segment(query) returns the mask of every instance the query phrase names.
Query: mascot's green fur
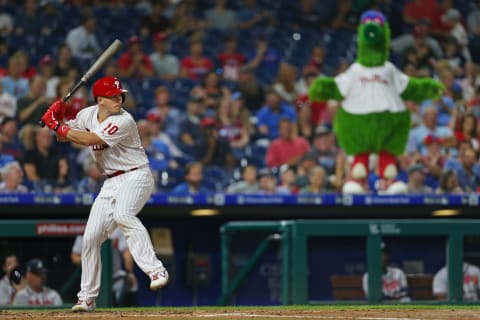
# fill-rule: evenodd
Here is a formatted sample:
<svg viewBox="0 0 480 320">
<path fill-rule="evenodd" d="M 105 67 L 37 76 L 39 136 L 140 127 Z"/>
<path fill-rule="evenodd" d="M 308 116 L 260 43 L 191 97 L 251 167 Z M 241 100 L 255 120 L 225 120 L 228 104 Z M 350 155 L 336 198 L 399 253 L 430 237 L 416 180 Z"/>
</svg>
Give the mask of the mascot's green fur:
<svg viewBox="0 0 480 320">
<path fill-rule="evenodd" d="M 444 87 L 439 82 L 429 78 L 415 78 L 409 77 L 400 71 L 389 62 L 390 29 L 385 18 L 380 12 L 371 10 L 362 14 L 361 21 L 358 30 L 358 42 L 357 61 L 353 64 L 343 73 L 335 77 L 318 77 L 309 88 L 309 98 L 313 101 L 337 100 L 342 102 L 342 106 L 334 117 L 334 128 L 339 144 L 348 155 L 354 155 L 354 160 L 352 166 L 352 178 L 356 180 L 348 182 L 344 185 L 343 191 L 349 193 L 364 192 L 363 185 L 368 173 L 368 159 L 371 152 L 379 155 L 379 172 L 382 179 L 393 181 L 397 174 L 396 165 L 396 157 L 404 152 L 405 147 L 411 126 L 409 113 L 402 100 L 408 100 L 420 102 L 426 99 L 435 99 L 441 96 Z M 397 184 L 397 192 L 403 192 L 406 188 Z"/>
</svg>

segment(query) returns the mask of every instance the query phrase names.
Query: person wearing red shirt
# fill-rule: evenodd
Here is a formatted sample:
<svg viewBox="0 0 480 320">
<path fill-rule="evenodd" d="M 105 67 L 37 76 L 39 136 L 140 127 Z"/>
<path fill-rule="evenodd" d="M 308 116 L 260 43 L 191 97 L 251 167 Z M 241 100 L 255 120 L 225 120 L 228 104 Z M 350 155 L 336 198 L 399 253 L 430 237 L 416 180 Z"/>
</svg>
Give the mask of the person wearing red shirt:
<svg viewBox="0 0 480 320">
<path fill-rule="evenodd" d="M 238 81 L 240 67 L 246 62 L 246 58 L 243 54 L 238 52 L 237 47 L 237 40 L 235 36 L 230 35 L 225 38 L 224 43 L 224 52 L 220 53 L 217 58 L 221 67 L 223 71 L 223 79 L 231 81 Z"/>
<path fill-rule="evenodd" d="M 431 23 L 435 20 L 435 16 L 438 14 L 439 10 L 438 4 L 437 4 L 436 0 L 412 0 L 404 5 L 403 10 L 403 18 L 404 22 L 410 25 L 413 25 L 420 20 L 424 19 L 428 19 Z"/>
<path fill-rule="evenodd" d="M 128 41 L 129 49 L 120 56 L 119 61 L 119 73 L 121 78 L 135 78 L 140 79 L 152 77 L 154 73 L 153 65 L 148 55 L 142 52 L 141 43 L 141 39 L 137 36 L 131 36 Z"/>
<path fill-rule="evenodd" d="M 181 71 L 180 73 L 182 77 L 191 79 L 195 81 L 202 80 L 205 75 L 215 67 L 211 60 L 203 56 L 203 44 L 201 40 L 193 40 L 190 45 L 190 56 L 184 57 L 181 61 Z"/>
<path fill-rule="evenodd" d="M 294 135 L 294 127 L 292 121 L 286 118 L 282 118 L 279 123 L 279 138 L 272 141 L 267 151 L 266 158 L 266 163 L 268 167 L 277 167 L 285 164 L 292 165 L 296 165 L 303 155 L 311 149 L 306 139 Z"/>
</svg>

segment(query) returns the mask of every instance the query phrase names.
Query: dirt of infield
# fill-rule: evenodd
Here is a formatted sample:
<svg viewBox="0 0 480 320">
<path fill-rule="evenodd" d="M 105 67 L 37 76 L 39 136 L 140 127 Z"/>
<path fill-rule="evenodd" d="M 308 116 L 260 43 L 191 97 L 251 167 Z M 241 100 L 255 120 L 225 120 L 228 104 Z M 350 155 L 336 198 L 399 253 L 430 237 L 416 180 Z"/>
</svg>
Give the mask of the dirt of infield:
<svg viewBox="0 0 480 320">
<path fill-rule="evenodd" d="M 265 320 L 311 319 L 350 320 L 436 320 L 480 320 L 480 308 L 460 307 L 427 308 L 389 308 L 385 309 L 377 308 L 345 308 L 339 307 L 334 309 L 314 308 L 310 307 L 306 308 L 284 309 L 255 308 L 241 309 L 228 308 L 204 309 L 184 308 L 160 309 L 156 308 L 137 310 L 104 309 L 90 313 L 73 313 L 63 310 L 6 310 L 0 311 L 0 319 L 30 320 L 65 319 L 72 320 L 77 319 L 100 320 L 127 320 L 152 319 L 193 320 L 215 319 L 222 320 L 244 320 L 248 319 Z"/>
</svg>

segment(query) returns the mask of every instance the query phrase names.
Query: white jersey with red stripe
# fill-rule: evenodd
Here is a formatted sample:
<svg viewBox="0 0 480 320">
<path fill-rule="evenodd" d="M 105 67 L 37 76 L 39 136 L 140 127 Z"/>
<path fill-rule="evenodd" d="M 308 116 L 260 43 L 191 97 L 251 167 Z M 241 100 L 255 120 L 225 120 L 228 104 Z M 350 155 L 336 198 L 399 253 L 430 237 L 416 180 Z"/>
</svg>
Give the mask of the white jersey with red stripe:
<svg viewBox="0 0 480 320">
<path fill-rule="evenodd" d="M 111 115 L 102 122 L 98 122 L 98 106 L 94 105 L 83 109 L 77 114 L 76 118 L 68 122 L 67 125 L 72 128 L 94 132 L 106 143 L 102 145 L 94 145 L 89 147 L 92 155 L 94 159 L 106 175 L 111 175 L 120 170 L 127 171 L 148 164 L 148 159 L 142 146 L 135 121 L 131 115 L 123 109 L 118 115 Z"/>
</svg>

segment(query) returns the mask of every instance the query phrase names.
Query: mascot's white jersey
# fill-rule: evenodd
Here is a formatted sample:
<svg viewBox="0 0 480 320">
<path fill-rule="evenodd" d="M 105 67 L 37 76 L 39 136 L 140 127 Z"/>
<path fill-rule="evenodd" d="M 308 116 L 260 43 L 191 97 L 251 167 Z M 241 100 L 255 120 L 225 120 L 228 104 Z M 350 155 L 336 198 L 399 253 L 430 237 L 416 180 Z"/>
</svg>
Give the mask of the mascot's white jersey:
<svg viewBox="0 0 480 320">
<path fill-rule="evenodd" d="M 409 81 L 409 77 L 396 68 L 393 64 L 387 61 L 383 66 L 373 67 L 366 67 L 356 62 L 351 65 L 346 71 L 335 77 L 335 81 L 344 99 L 342 103 L 343 110 L 353 114 L 365 114 L 388 111 L 393 112 L 401 112 L 407 110 L 400 96 L 405 89 Z"/>
</svg>

